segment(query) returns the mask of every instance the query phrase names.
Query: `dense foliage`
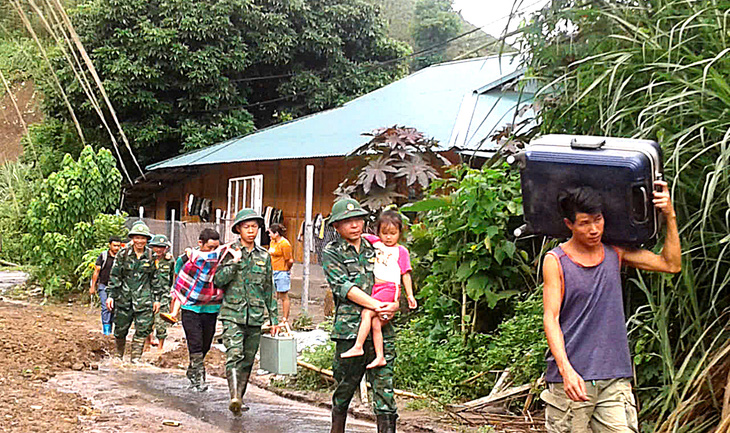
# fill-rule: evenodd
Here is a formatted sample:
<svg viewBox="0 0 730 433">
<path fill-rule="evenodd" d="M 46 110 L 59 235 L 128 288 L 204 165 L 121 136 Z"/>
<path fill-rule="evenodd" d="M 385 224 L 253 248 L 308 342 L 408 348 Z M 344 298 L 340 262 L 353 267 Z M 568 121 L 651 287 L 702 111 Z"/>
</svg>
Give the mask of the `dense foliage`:
<svg viewBox="0 0 730 433">
<path fill-rule="evenodd" d="M 696 1 L 651 0 L 642 2 L 555 0 L 524 29 L 523 52 L 533 77 L 544 84 L 539 102 L 543 106 L 541 132 L 624 136 L 656 139 L 664 150 L 666 174 L 678 214 L 683 253 L 683 271 L 675 277 L 633 271 L 625 287 L 631 302 L 629 328 L 635 359 L 645 430 L 699 432 L 717 425 L 722 409 L 722 391 L 730 364 L 721 362 L 710 363 L 718 346 L 728 340 L 725 313 L 730 305 L 730 263 L 728 256 L 730 197 L 730 179 L 728 175 L 730 118 L 726 115 L 730 101 L 726 78 L 730 73 L 727 12 L 730 2 L 702 0 Z M 715 377 L 722 377 L 720 387 L 713 385 Z"/>
<path fill-rule="evenodd" d="M 286 112 L 298 116 L 338 105 L 353 97 L 380 87 L 403 75 L 407 68 L 403 62 L 392 61 L 409 53 L 409 47 L 387 37 L 374 7 L 360 0 L 314 1 L 276 0 L 212 0 L 196 1 L 91 0 L 82 2 L 72 11 L 72 19 L 96 67 L 135 151 L 143 164 L 159 160 L 182 151 L 204 147 L 275 122 L 274 114 L 287 119 Z M 74 107 L 91 140 L 104 143 L 108 140 L 97 127 L 99 120 L 66 60 L 59 55 L 55 62 Z M 54 88 L 46 88 L 48 112 L 55 116 L 66 116 L 66 109 Z"/>
<path fill-rule="evenodd" d="M 61 170 L 53 173 L 41 182 L 36 194 L 30 202 L 25 219 L 26 231 L 22 236 L 26 254 L 32 264 L 38 267 L 37 276 L 43 284 L 47 294 L 53 294 L 59 290 L 63 291 L 75 288 L 78 282 L 76 271 L 87 249 L 103 247 L 110 235 L 120 235 L 123 231 L 124 216 L 105 214 L 117 206 L 120 195 L 121 176 L 117 169 L 115 160 L 108 150 L 102 149 L 96 152 L 87 145 L 76 162 L 68 154 L 64 157 Z"/>
<path fill-rule="evenodd" d="M 26 224 L 25 216 L 30 202 L 36 194 L 40 180 L 39 172 L 33 169 L 29 164 L 7 162 L 0 166 L 0 258 L 12 263 L 22 263 L 26 251 L 22 239 Z"/>
<path fill-rule="evenodd" d="M 460 18 L 452 9 L 452 0 L 418 0 L 415 5 L 414 19 L 412 29 L 415 51 L 419 52 L 437 46 L 437 48 L 419 55 L 414 63 L 417 70 L 421 68 L 448 60 L 445 56 L 447 46 L 443 44 L 461 33 L 462 27 L 462 22 Z"/>
<path fill-rule="evenodd" d="M 522 214 L 519 174 L 505 167 L 476 170 L 461 166 L 449 172 L 452 177 L 435 181 L 431 188 L 431 196 L 424 201 L 404 207 L 403 211 L 425 211 L 419 223 L 413 225 L 410 247 L 415 259 L 414 272 L 420 284 L 419 297 L 423 299 L 423 307 L 433 322 L 432 333 L 449 330 L 454 322 L 461 323 L 461 332 L 465 335 L 476 330 L 493 331 L 501 316 L 492 312 L 484 318 L 479 316 L 493 309 L 511 297 L 536 287 L 534 270 L 529 264 L 530 254 L 515 243 L 510 234 L 511 222 Z"/>
</svg>

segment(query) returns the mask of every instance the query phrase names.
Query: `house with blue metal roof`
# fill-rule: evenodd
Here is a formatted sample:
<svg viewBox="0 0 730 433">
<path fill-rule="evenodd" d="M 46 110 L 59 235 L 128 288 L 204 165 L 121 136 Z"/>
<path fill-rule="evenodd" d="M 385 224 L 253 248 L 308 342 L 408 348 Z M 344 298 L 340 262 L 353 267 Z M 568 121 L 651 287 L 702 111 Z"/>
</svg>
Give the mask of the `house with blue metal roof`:
<svg viewBox="0 0 730 433">
<path fill-rule="evenodd" d="M 243 207 L 252 207 L 262 210 L 268 206 L 283 210 L 284 224 L 295 233 L 304 217 L 304 178 L 306 165 L 315 165 L 314 213 L 328 214 L 334 197 L 332 192 L 347 175 L 350 167 L 345 157 L 368 140 L 362 133 L 386 126 L 401 125 L 415 128 L 438 141 L 453 160 L 458 160 L 458 153 L 484 157 L 495 151 L 497 145 L 488 138 L 506 125 L 514 122 L 520 106 L 529 103 L 532 95 L 518 91 L 514 84 L 524 75 L 515 58 L 503 56 L 455 61 L 431 66 L 335 108 L 279 124 L 196 151 L 184 154 L 147 166 L 147 181 L 141 182 L 130 191 L 129 197 L 137 204 L 146 200 L 146 213 L 160 219 L 169 218 L 172 209 L 184 219 L 196 220 L 187 210 L 192 199 L 203 200 L 208 206 L 207 218 L 212 219 L 216 215 L 225 221 Z"/>
</svg>

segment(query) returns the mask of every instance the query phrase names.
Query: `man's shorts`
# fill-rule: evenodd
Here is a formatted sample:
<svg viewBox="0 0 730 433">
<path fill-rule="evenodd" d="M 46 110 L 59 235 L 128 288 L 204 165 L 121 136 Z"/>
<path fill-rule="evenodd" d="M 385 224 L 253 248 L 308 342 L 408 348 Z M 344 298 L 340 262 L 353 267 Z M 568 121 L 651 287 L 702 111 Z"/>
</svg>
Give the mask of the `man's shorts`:
<svg viewBox="0 0 730 433">
<path fill-rule="evenodd" d="M 276 291 L 280 293 L 285 293 L 289 291 L 291 284 L 290 271 L 273 271 L 274 283 L 275 283 Z"/>
<path fill-rule="evenodd" d="M 543 391 L 540 397 L 546 404 L 546 428 L 549 433 L 592 433 L 615 432 L 638 433 L 638 423 L 635 399 L 632 392 L 630 379 L 614 379 L 608 380 L 585 381 L 589 401 L 583 402 L 576 402 L 569 399 L 565 393 L 562 383 L 549 383 L 549 388 Z"/>
</svg>

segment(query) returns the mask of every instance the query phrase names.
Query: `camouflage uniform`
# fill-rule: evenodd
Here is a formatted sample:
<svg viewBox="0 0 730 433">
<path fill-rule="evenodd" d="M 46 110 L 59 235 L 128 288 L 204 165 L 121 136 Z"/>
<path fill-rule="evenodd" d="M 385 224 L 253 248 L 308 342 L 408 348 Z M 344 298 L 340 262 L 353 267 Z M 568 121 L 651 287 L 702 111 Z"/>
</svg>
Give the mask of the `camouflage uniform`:
<svg viewBox="0 0 730 433">
<path fill-rule="evenodd" d="M 174 275 L 175 258 L 168 252 L 162 258 L 158 258 L 155 262 L 157 268 L 159 285 L 161 289 L 161 304 L 159 312 L 155 316 L 154 326 L 157 339 L 166 339 L 167 335 L 167 330 L 169 323 L 164 320 L 162 320 L 159 313 L 169 313 L 170 309 L 171 297 L 170 292 L 174 283 L 173 279 Z"/>
<path fill-rule="evenodd" d="M 357 287 L 370 296 L 374 282 L 373 269 L 375 258 L 375 250 L 370 242 L 362 238 L 359 252 L 342 238 L 329 243 L 323 250 L 322 257 L 324 271 L 332 291 L 335 304 L 335 316 L 331 338 L 336 342 L 336 350 L 333 365 L 334 376 L 337 382 L 337 387 L 333 395 L 333 413 L 346 413 L 353 395 L 358 389 L 363 375 L 367 373 L 368 380 L 373 386 L 373 410 L 378 415 L 395 415 L 397 410 L 393 390 L 393 362 L 395 358 L 395 333 L 390 323 L 383 325 L 384 351 L 387 365 L 366 371 L 366 365 L 374 359 L 375 355 L 371 339 L 366 342 L 364 356 L 341 359 L 340 355 L 354 346 L 360 324 L 362 307 L 346 298 L 351 287 Z"/>
<path fill-rule="evenodd" d="M 124 342 L 133 321 L 135 326 L 135 332 L 132 343 L 131 354 L 132 360 L 137 360 L 141 357 L 145 340 L 152 330 L 154 321 L 153 302 L 160 302 L 162 295 L 152 250 L 147 246 L 139 259 L 134 251 L 134 245 L 130 243 L 118 253 L 111 271 L 109 284 L 107 288 L 108 296 L 114 300 L 114 321 L 115 327 L 114 334 L 117 340 L 117 350 L 120 357 L 124 354 Z"/>
<path fill-rule="evenodd" d="M 242 254 L 240 261 L 234 262 L 230 253 L 225 256 L 218 267 L 214 279 L 215 285 L 224 289 L 225 293 L 219 317 L 223 325 L 223 342 L 226 348 L 226 372 L 233 400 L 235 396 L 240 401 L 245 391 L 256 353 L 260 343 L 261 327 L 264 322 L 264 313 L 266 309 L 272 325 L 278 325 L 277 303 L 274 293 L 272 266 L 270 256 L 266 249 L 256 245 L 250 252 L 244 248 L 239 240 L 232 245 L 231 249 L 240 250 Z"/>
</svg>

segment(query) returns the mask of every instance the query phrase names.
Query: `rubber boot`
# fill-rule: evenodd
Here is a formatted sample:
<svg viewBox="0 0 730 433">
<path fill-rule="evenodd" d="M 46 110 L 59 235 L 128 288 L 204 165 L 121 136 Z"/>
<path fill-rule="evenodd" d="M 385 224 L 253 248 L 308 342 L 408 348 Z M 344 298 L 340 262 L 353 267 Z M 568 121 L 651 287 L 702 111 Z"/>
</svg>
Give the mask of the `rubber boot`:
<svg viewBox="0 0 730 433">
<path fill-rule="evenodd" d="M 241 411 L 248 411 L 249 407 L 243 402 L 243 397 L 245 394 L 250 375 L 250 372 L 240 372 L 238 378 L 238 396 L 241 403 Z"/>
<path fill-rule="evenodd" d="M 395 414 L 376 414 L 377 426 L 377 433 L 396 433 L 396 421 L 399 415 Z"/>
<path fill-rule="evenodd" d="M 145 339 L 133 338 L 131 345 L 130 353 L 131 363 L 139 363 L 141 359 L 143 352 L 145 344 Z"/>
<path fill-rule="evenodd" d="M 117 356 L 119 359 L 123 359 L 124 353 L 125 352 L 126 340 L 125 338 L 115 338 L 116 348 L 116 352 Z"/>
<path fill-rule="evenodd" d="M 112 325 L 110 324 L 103 324 L 103 334 L 106 335 L 111 335 L 112 333 Z"/>
<path fill-rule="evenodd" d="M 198 389 L 200 392 L 204 392 L 208 390 L 208 385 L 206 381 L 206 374 L 204 358 L 206 356 L 202 353 L 200 358 L 198 370 L 199 374 L 199 380 L 200 384 Z"/>
<path fill-rule="evenodd" d="M 332 413 L 332 424 L 330 433 L 345 433 L 345 428 L 347 417 L 347 411 L 341 413 L 333 408 Z"/>
<path fill-rule="evenodd" d="M 190 388 L 196 390 L 200 390 L 201 386 L 201 368 L 203 365 L 203 353 L 193 353 L 189 355 L 190 361 L 186 375 L 190 382 Z"/>
<path fill-rule="evenodd" d="M 238 379 L 237 371 L 230 369 L 226 371 L 226 374 L 230 395 L 229 410 L 236 416 L 240 416 L 242 411 L 242 401 L 239 392 Z"/>
</svg>

